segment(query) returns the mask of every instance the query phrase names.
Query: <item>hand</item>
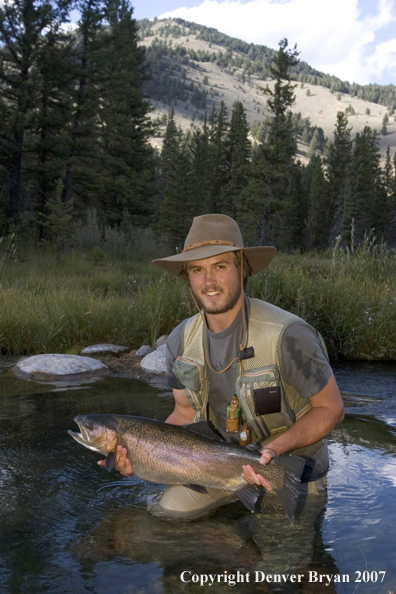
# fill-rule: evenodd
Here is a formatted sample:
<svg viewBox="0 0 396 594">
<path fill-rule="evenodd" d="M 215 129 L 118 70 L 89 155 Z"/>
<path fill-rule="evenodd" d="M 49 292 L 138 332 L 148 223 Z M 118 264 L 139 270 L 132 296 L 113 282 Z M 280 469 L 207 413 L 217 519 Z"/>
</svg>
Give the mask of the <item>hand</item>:
<svg viewBox="0 0 396 594">
<path fill-rule="evenodd" d="M 116 449 L 116 463 L 114 468 L 118 471 L 124 476 L 129 478 L 133 475 L 133 471 L 132 466 L 127 456 L 127 449 L 120 445 Z M 97 461 L 99 466 L 106 467 L 106 459 Z"/>
<path fill-rule="evenodd" d="M 256 473 L 250 465 L 244 465 L 243 468 L 242 478 L 251 484 L 265 487 L 266 491 L 271 491 L 274 489 L 269 482 L 261 475 Z M 261 456 L 259 462 L 264 465 L 268 463 L 271 459 L 277 455 L 275 451 L 270 448 L 266 448 L 264 447 L 261 451 Z"/>
</svg>

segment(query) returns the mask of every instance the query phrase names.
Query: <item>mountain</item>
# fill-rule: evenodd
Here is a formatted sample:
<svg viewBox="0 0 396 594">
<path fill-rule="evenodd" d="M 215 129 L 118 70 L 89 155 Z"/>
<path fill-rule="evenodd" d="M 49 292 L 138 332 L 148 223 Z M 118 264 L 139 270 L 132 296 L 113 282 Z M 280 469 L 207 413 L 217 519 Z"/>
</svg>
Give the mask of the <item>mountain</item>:
<svg viewBox="0 0 396 594">
<path fill-rule="evenodd" d="M 174 107 L 177 124 L 186 130 L 203 119 L 205 112 L 209 115 L 213 107 L 218 108 L 222 99 L 226 105 L 230 116 L 234 102 L 238 100 L 243 103 L 249 124 L 254 124 L 252 131 L 257 130 L 259 122 L 263 121 L 268 114 L 266 107 L 267 96 L 263 92 L 264 87 L 271 84 L 269 68 L 275 51 L 263 45 L 250 44 L 223 34 L 216 30 L 179 19 L 147 20 L 139 21 L 141 39 L 140 44 L 145 47 L 147 64 L 152 76 L 145 89 L 154 108 L 152 115 L 159 125 L 157 137 L 152 140 L 153 144 L 160 148 L 170 107 Z M 302 60 L 291 74 L 296 82 L 295 92 L 296 98 L 293 111 L 300 125 L 298 140 L 299 156 L 305 162 L 310 139 L 316 127 L 322 129 L 324 137 L 332 138 L 337 111 L 346 111 L 353 133 L 361 132 L 366 125 L 379 131 L 383 130 L 383 118 L 387 114 L 386 134 L 380 135 L 380 151 L 384 155 L 389 144 L 392 154 L 396 148 L 396 87 L 392 85 L 385 86 L 352 84 L 315 70 Z M 309 134 L 301 135 L 308 123 Z"/>
</svg>

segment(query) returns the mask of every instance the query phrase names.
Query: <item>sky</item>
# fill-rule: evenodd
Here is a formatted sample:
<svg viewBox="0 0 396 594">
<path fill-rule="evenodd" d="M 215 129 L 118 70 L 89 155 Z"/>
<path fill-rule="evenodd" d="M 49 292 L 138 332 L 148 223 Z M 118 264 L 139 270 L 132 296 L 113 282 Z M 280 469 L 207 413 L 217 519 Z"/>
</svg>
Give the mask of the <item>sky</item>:
<svg viewBox="0 0 396 594">
<path fill-rule="evenodd" d="M 322 72 L 334 75 L 343 80 L 362 84 L 377 83 L 383 85 L 396 83 L 396 0 L 132 0 L 135 19 L 178 17 L 214 28 L 221 32 L 243 40 L 277 49 L 280 40 L 286 37 L 291 48 L 296 43 L 302 60 Z"/>
</svg>

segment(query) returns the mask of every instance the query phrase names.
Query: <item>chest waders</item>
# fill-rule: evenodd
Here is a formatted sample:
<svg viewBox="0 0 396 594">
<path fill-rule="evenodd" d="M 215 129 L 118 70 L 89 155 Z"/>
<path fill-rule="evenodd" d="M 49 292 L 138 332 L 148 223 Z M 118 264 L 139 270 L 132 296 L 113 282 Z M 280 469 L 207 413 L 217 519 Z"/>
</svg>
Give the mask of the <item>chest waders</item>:
<svg viewBox="0 0 396 594">
<path fill-rule="evenodd" d="M 254 357 L 239 363 L 239 370 L 235 389 L 243 415 L 250 427 L 253 442 L 268 442 L 285 431 L 297 420 L 311 409 L 309 399 L 300 397 L 296 390 L 285 382 L 282 376 L 279 355 L 279 350 L 283 333 L 288 326 L 300 318 L 277 307 L 257 299 L 250 298 L 250 313 L 248 325 L 248 347 L 254 347 Z M 201 314 L 196 314 L 185 323 L 183 335 L 182 355 L 174 361 L 173 372 L 185 388 L 186 394 L 195 412 L 193 423 L 208 419 L 209 385 L 205 358 L 203 332 L 203 322 Z M 254 390 L 279 387 L 281 399 L 280 412 L 261 415 L 255 413 Z M 289 453 L 311 457 L 325 441 L 321 440 L 313 444 Z M 322 338 L 318 335 L 323 351 L 327 354 Z"/>
</svg>

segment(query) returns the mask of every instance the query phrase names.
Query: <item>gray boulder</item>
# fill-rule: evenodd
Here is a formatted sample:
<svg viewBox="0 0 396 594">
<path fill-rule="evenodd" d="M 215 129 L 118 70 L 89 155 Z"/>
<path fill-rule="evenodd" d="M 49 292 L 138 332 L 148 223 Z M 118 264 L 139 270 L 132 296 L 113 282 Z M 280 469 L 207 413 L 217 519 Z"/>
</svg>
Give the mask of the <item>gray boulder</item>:
<svg viewBox="0 0 396 594">
<path fill-rule="evenodd" d="M 90 355 L 109 354 L 117 356 L 123 352 L 128 351 L 128 347 L 119 345 L 109 344 L 95 344 L 97 345 L 92 345 L 85 348 L 81 351 L 81 355 Z"/>
<path fill-rule="evenodd" d="M 149 354 L 153 352 L 151 346 L 147 345 L 143 345 L 136 351 L 135 355 L 144 357 Z"/>
<path fill-rule="evenodd" d="M 166 344 L 168 336 L 166 335 L 161 335 L 163 336 L 159 337 L 155 343 L 155 349 L 157 349 L 161 346 L 165 344 Z"/>
<path fill-rule="evenodd" d="M 104 364 L 96 359 L 75 355 L 51 354 L 43 354 L 29 357 L 18 362 L 12 369 L 13 372 L 18 378 L 42 381 L 58 379 L 82 379 L 105 376 L 111 373 L 109 368 Z"/>
<path fill-rule="evenodd" d="M 155 373 L 166 373 L 166 343 L 154 351 L 143 358 L 140 364 L 143 369 Z"/>
</svg>

